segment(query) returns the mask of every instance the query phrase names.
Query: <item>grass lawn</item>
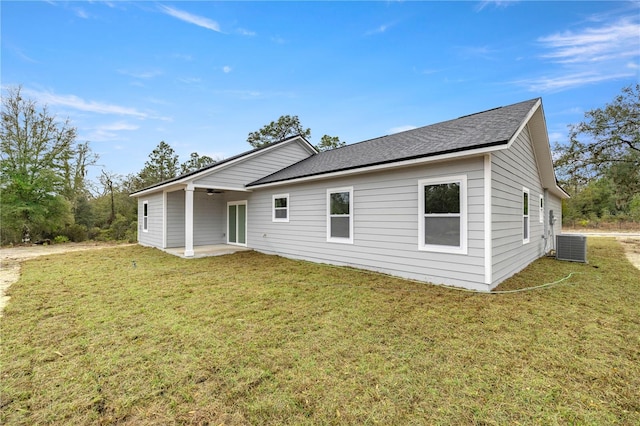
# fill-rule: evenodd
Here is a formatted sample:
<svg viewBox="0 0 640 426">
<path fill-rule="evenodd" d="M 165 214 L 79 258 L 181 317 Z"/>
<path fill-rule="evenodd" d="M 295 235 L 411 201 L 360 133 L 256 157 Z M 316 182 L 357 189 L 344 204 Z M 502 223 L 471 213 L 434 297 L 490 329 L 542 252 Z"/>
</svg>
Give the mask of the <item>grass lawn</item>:
<svg viewBox="0 0 640 426">
<path fill-rule="evenodd" d="M 127 247 L 56 255 L 23 263 L 22 279 L 10 289 L 11 300 L 1 320 L 0 424 L 9 424 L 343 424 L 640 424 L 640 272 L 627 262 L 619 244 L 613 239 L 589 239 L 589 265 L 542 259 L 502 285 L 500 289 L 520 288 L 553 281 L 575 272 L 570 279 L 547 289 L 500 295 L 475 294 L 348 269 L 334 268 L 248 252 L 221 257 L 185 260 L 149 248 Z"/>
</svg>

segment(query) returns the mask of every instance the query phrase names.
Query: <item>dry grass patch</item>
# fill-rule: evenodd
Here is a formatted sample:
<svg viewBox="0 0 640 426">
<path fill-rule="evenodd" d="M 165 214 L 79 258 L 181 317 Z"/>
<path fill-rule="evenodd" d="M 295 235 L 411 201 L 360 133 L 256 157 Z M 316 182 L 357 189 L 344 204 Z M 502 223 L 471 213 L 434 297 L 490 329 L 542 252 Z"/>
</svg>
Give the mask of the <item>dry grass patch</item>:
<svg viewBox="0 0 640 426">
<path fill-rule="evenodd" d="M 24 263 L 22 279 L 10 289 L 12 298 L 2 321 L 0 424 L 334 424 L 640 424 L 640 319 L 638 315 L 640 273 L 627 262 L 620 246 L 612 239 L 590 239 L 588 265 L 541 259 L 500 287 L 512 289 L 553 281 L 574 272 L 572 278 L 550 289 L 504 295 L 473 294 L 347 269 L 339 269 L 249 252 L 214 258 L 184 260 L 147 248 L 135 247 L 53 256 Z"/>
</svg>

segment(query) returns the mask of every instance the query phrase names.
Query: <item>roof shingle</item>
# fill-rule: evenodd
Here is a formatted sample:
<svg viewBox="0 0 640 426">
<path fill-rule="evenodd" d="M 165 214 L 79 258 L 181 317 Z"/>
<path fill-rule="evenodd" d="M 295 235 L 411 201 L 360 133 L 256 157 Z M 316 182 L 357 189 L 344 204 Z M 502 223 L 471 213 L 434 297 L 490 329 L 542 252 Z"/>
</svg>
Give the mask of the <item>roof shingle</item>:
<svg viewBox="0 0 640 426">
<path fill-rule="evenodd" d="M 316 154 L 291 166 L 251 183 L 247 186 L 252 186 L 289 180 L 376 165 L 499 145 L 508 143 L 539 99 L 537 98 L 503 107 L 497 108 L 447 121 L 422 127 L 353 144 Z"/>
</svg>

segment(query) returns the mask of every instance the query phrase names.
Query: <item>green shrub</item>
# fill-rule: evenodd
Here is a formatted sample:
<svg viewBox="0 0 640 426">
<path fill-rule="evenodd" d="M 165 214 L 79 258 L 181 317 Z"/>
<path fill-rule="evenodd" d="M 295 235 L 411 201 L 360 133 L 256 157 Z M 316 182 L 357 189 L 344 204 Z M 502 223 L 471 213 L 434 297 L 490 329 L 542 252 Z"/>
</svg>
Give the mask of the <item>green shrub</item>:
<svg viewBox="0 0 640 426">
<path fill-rule="evenodd" d="M 64 235 L 66 235 L 70 241 L 77 242 L 82 242 L 87 240 L 88 236 L 87 227 L 83 225 L 78 224 L 74 224 L 66 227 L 64 231 Z"/>
<path fill-rule="evenodd" d="M 68 237 L 64 235 L 58 235 L 53 239 L 54 244 L 68 243 L 70 241 Z"/>
<path fill-rule="evenodd" d="M 87 236 L 89 240 L 97 240 L 102 231 L 100 227 L 93 227 L 87 230 Z"/>
</svg>

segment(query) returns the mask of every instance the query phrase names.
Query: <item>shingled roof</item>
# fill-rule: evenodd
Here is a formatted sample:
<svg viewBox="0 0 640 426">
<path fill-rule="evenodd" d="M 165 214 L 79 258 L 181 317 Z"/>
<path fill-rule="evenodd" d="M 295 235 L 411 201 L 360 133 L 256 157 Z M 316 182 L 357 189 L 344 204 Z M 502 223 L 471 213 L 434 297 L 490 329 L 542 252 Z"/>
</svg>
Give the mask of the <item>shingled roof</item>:
<svg viewBox="0 0 640 426">
<path fill-rule="evenodd" d="M 539 100 L 538 98 L 465 116 L 459 118 L 361 142 L 319 153 L 277 172 L 253 182 L 247 186 L 253 186 L 278 182 L 377 165 L 477 149 L 508 144 Z"/>
</svg>

